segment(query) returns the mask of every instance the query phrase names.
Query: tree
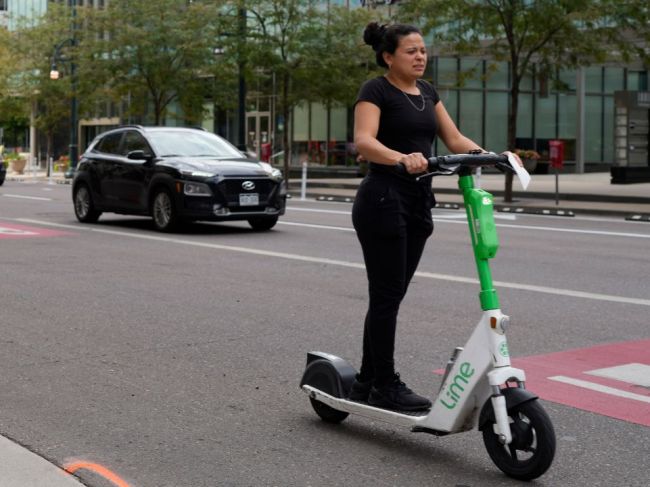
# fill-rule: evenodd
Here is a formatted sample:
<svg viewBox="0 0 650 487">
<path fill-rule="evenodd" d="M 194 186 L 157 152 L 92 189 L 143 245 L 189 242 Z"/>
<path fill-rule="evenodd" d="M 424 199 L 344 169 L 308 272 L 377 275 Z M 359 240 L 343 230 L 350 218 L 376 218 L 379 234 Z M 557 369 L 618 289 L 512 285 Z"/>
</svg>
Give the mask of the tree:
<svg viewBox="0 0 650 487">
<path fill-rule="evenodd" d="M 109 8 L 100 11 L 97 19 L 94 42 L 89 39 L 86 45 L 88 64 L 95 70 L 91 79 L 108 89 L 116 99 L 130 98 L 139 116 L 146 112 L 147 104 L 152 103 L 154 124 L 161 124 L 171 103 L 178 101 L 185 107 L 186 122 L 196 123 L 202 120 L 203 112 L 202 108 L 206 79 L 213 68 L 213 52 L 215 39 L 220 27 L 219 4 L 225 2 L 188 2 L 184 0 L 111 0 Z"/>
<path fill-rule="evenodd" d="M 247 40 L 249 47 L 250 64 L 266 72 L 275 73 L 279 91 L 278 103 L 284 122 L 283 140 L 284 160 L 284 172 L 288 179 L 291 151 L 289 132 L 292 112 L 297 103 L 307 99 L 309 76 L 306 67 L 306 61 L 310 55 L 311 40 L 308 34 L 319 25 L 319 11 L 311 0 L 261 0 L 246 6 L 251 15 L 248 23 Z"/>
<path fill-rule="evenodd" d="M 363 43 L 363 31 L 368 22 L 377 17 L 365 9 L 349 9 L 344 6 L 329 6 L 322 14 L 318 26 L 313 26 L 314 30 L 309 32 L 310 46 L 309 56 L 304 60 L 309 79 L 304 81 L 308 90 L 307 99 L 323 103 L 328 109 L 333 106 L 351 106 L 363 81 L 380 72 L 376 65 L 373 51 Z M 327 120 L 328 141 L 330 123 Z"/>
<path fill-rule="evenodd" d="M 625 39 L 623 30 L 615 21 L 614 12 L 620 12 L 620 4 L 627 3 L 610 0 L 540 0 L 536 1 L 516 0 L 459 0 L 451 2 L 444 0 L 411 0 L 400 5 L 399 17 L 422 26 L 425 32 L 433 32 L 435 45 L 440 44 L 446 51 L 460 56 L 469 54 L 486 56 L 497 61 L 508 61 L 511 80 L 507 131 L 509 148 L 514 149 L 516 137 L 520 84 L 525 75 L 533 73 L 533 65 L 537 66 L 537 76 L 553 78 L 560 69 L 604 61 L 615 46 L 622 57 L 630 54 L 631 45 Z M 512 174 L 506 176 L 505 201 L 512 202 Z"/>
</svg>

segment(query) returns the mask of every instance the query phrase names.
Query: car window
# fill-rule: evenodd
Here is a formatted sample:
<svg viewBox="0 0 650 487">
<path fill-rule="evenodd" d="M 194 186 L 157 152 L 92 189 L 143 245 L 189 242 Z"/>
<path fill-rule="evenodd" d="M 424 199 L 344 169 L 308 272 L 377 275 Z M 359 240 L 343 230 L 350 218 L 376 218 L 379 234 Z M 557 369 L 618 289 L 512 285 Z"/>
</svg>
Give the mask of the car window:
<svg viewBox="0 0 650 487">
<path fill-rule="evenodd" d="M 120 142 L 122 136 L 122 132 L 118 132 L 116 133 L 108 134 L 98 143 L 95 149 L 96 151 L 109 154 L 119 154 L 119 150 Z"/>
<path fill-rule="evenodd" d="M 205 157 L 228 158 L 241 158 L 242 154 L 232 145 L 227 141 L 216 135 L 208 132 L 184 130 L 153 130 L 147 134 L 158 155 L 163 156 Z"/>
<path fill-rule="evenodd" d="M 151 154 L 151 150 L 148 144 L 144 138 L 141 134 L 135 131 L 126 131 L 124 141 L 123 143 L 122 154 L 126 156 L 131 151 L 141 150 L 145 152 L 145 154 Z"/>
</svg>

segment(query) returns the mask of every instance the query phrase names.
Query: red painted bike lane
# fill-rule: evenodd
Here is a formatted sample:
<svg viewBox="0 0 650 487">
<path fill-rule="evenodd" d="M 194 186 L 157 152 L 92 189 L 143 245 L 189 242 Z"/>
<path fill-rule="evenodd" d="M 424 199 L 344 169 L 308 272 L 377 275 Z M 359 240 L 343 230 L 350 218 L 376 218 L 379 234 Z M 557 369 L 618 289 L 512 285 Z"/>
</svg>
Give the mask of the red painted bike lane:
<svg viewBox="0 0 650 487">
<path fill-rule="evenodd" d="M 52 237 L 69 235 L 71 233 L 54 230 L 33 227 L 0 221 L 0 239 L 17 239 L 37 237 Z"/>
<path fill-rule="evenodd" d="M 650 339 L 617 343 L 534 356 L 512 359 L 513 366 L 523 369 L 526 374 L 526 387 L 532 392 L 547 400 L 603 415 L 650 427 Z"/>
</svg>

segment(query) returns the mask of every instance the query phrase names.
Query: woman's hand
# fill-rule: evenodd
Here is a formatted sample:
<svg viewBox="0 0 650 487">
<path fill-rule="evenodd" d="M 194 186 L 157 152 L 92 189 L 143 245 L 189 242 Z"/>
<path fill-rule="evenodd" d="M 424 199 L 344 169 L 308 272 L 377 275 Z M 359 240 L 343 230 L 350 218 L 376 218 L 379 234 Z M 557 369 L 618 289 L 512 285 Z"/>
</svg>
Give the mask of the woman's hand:
<svg viewBox="0 0 650 487">
<path fill-rule="evenodd" d="M 417 152 L 402 156 L 399 162 L 404 165 L 408 173 L 413 174 L 418 174 L 427 171 L 428 167 L 428 162 L 422 153 Z"/>
</svg>

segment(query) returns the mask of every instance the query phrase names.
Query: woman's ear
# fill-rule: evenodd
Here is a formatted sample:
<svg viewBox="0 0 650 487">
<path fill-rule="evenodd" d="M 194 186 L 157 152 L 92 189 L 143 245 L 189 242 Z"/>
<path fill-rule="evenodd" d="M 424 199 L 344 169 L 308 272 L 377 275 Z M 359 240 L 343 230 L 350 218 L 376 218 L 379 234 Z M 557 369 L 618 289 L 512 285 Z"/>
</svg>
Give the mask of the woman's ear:
<svg viewBox="0 0 650 487">
<path fill-rule="evenodd" d="M 390 68 L 393 62 L 393 55 L 387 52 L 383 52 L 382 55 L 383 58 L 388 67 Z"/>
</svg>

